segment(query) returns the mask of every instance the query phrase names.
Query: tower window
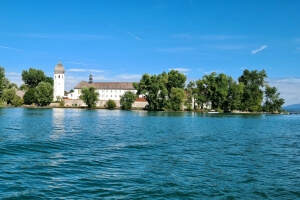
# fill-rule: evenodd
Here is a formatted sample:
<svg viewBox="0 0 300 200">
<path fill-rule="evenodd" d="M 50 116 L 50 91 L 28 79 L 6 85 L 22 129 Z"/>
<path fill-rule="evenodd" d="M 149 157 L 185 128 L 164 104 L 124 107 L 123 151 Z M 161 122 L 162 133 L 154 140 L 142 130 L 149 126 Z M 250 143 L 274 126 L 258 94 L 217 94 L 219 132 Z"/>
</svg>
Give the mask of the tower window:
<svg viewBox="0 0 300 200">
<path fill-rule="evenodd" d="M 60 75 L 57 77 L 60 78 Z"/>
</svg>

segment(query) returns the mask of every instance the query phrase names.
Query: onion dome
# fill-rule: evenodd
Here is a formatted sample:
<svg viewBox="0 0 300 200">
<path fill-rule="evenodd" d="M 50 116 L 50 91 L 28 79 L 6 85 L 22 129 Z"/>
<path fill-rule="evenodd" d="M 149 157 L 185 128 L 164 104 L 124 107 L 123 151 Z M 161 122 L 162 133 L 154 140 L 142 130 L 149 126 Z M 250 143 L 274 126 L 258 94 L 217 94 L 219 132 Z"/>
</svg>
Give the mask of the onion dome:
<svg viewBox="0 0 300 200">
<path fill-rule="evenodd" d="M 58 62 L 58 63 L 55 68 L 54 73 L 55 74 L 64 74 L 65 72 L 64 66 L 60 63 L 62 62 Z"/>
</svg>

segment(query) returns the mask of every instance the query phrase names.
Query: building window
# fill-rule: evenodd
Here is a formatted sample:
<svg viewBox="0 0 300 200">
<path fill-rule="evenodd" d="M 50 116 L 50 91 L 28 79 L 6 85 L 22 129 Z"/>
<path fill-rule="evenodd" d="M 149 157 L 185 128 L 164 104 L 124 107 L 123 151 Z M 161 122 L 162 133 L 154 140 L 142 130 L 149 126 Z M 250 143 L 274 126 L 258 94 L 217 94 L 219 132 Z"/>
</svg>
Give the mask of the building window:
<svg viewBox="0 0 300 200">
<path fill-rule="evenodd" d="M 60 78 L 60 75 L 57 77 Z"/>
</svg>

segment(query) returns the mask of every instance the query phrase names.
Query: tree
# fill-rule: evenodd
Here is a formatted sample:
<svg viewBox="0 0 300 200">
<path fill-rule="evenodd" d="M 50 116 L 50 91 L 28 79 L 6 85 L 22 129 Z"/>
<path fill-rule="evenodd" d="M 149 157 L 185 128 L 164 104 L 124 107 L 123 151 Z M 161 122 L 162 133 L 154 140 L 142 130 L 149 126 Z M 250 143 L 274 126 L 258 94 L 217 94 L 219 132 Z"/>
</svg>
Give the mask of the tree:
<svg viewBox="0 0 300 200">
<path fill-rule="evenodd" d="M 19 87 L 19 90 L 28 91 L 28 89 L 29 89 L 27 85 L 23 84 Z"/>
<path fill-rule="evenodd" d="M 173 110 L 176 111 L 182 110 L 182 105 L 184 101 L 185 96 L 185 92 L 184 89 L 180 88 L 174 88 L 174 86 L 171 90 L 170 98 L 168 100 L 168 108 Z"/>
<path fill-rule="evenodd" d="M 279 97 L 280 93 L 277 92 L 277 88 L 275 87 L 271 87 L 267 85 L 264 94 L 265 92 L 265 102 L 263 106 L 263 110 L 266 112 L 282 111 L 281 110 L 281 108 L 284 103 L 285 103 L 284 99 Z"/>
<path fill-rule="evenodd" d="M 30 105 L 34 103 L 37 103 L 36 90 L 35 88 L 30 88 L 30 89 L 26 91 L 23 97 L 24 101 L 25 104 Z"/>
<path fill-rule="evenodd" d="M 1 98 L 3 94 L 4 84 L 5 73 L 5 69 L 4 68 L 0 66 L 0 98 Z"/>
<path fill-rule="evenodd" d="M 168 78 L 167 81 L 166 87 L 168 91 L 169 95 L 169 98 L 171 93 L 172 88 L 180 88 L 184 89 L 186 80 L 186 76 L 182 73 L 178 72 L 180 71 L 174 70 L 172 70 L 168 73 L 167 78 Z"/>
<path fill-rule="evenodd" d="M 241 109 L 247 111 L 253 111 L 257 112 L 262 110 L 262 106 L 261 108 L 263 97 L 263 91 L 260 89 L 266 85 L 265 79 L 267 76 L 265 70 L 260 71 L 260 72 L 256 70 L 250 71 L 246 69 L 245 71 L 244 69 L 243 75 L 238 79 L 239 83 L 243 83 L 244 84 L 244 88 L 243 95 L 241 103 Z"/>
<path fill-rule="evenodd" d="M 158 75 L 154 75 L 144 74 L 141 79 L 139 83 L 135 83 L 134 86 L 136 90 L 137 88 L 137 95 L 141 95 L 140 94 L 144 95 L 148 103 L 148 109 L 151 110 L 162 110 L 166 105 L 166 97 L 168 97 L 168 91 L 166 87 L 166 83 L 168 82 L 168 78 L 166 73 L 163 73 Z"/>
<path fill-rule="evenodd" d="M 50 104 L 52 102 L 53 98 L 53 86 L 49 83 L 44 82 L 40 82 L 36 88 L 36 92 L 37 104 L 40 106 L 46 106 Z"/>
<path fill-rule="evenodd" d="M 126 93 L 125 91 L 125 94 L 121 96 L 120 100 L 121 108 L 127 110 L 131 109 L 132 105 L 136 99 L 136 95 L 132 92 L 131 91 L 127 91 Z"/>
<path fill-rule="evenodd" d="M 231 78 L 233 77 L 228 77 L 228 93 L 225 101 L 223 102 L 222 109 L 226 111 L 230 111 L 237 110 L 241 108 L 241 103 L 243 92 L 244 87 L 243 83 L 238 83 Z"/>
<path fill-rule="evenodd" d="M 84 101 L 85 104 L 87 104 L 88 109 L 94 109 L 96 106 L 96 101 L 98 101 L 98 99 L 99 93 L 97 93 L 95 88 L 93 87 L 86 87 L 82 89 L 82 96 L 81 94 L 80 99 Z"/>
<path fill-rule="evenodd" d="M 9 89 L 13 88 L 18 89 L 18 86 L 14 83 L 10 83 L 7 85 L 7 89 Z"/>
<path fill-rule="evenodd" d="M 113 109 L 117 106 L 116 105 L 115 101 L 114 101 L 110 99 L 106 102 L 105 107 L 109 109 Z"/>
<path fill-rule="evenodd" d="M 192 81 L 191 80 L 188 84 L 186 89 L 187 95 L 186 99 L 185 104 L 186 105 L 188 110 L 190 111 L 194 109 L 196 109 L 196 98 L 195 98 L 197 90 L 196 86 L 196 82 Z"/>
<path fill-rule="evenodd" d="M 2 98 L 4 102 L 6 102 L 8 104 L 12 104 L 12 102 L 16 95 L 16 90 L 13 88 L 9 89 L 4 89 L 3 92 Z"/>
<path fill-rule="evenodd" d="M 16 95 L 12 101 L 11 102 L 14 107 L 17 107 L 23 105 L 24 102 L 23 98 L 20 97 Z"/>
<path fill-rule="evenodd" d="M 46 78 L 42 81 L 49 83 L 53 86 L 54 86 L 54 81 L 52 77 L 44 77 Z"/>
<path fill-rule="evenodd" d="M 22 75 L 22 79 L 26 85 L 30 88 L 34 88 L 38 86 L 40 82 L 45 81 L 46 79 L 46 77 L 43 71 L 41 70 L 39 70 L 31 68 L 27 71 L 28 70 L 23 70 Z M 52 84 L 53 86 L 53 83 Z"/>
</svg>

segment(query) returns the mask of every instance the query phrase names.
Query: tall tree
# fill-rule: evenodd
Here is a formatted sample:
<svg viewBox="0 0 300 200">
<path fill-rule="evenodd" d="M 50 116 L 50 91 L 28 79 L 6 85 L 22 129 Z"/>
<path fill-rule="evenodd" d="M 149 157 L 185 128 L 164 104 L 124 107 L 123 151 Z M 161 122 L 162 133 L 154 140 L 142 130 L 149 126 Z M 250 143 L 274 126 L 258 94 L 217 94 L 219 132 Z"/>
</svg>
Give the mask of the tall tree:
<svg viewBox="0 0 300 200">
<path fill-rule="evenodd" d="M 241 106 L 241 109 L 247 111 L 261 111 L 262 109 L 261 105 L 262 105 L 263 96 L 263 92 L 261 88 L 265 86 L 266 82 L 265 81 L 265 77 L 266 79 L 267 75 L 265 70 L 259 71 L 255 70 L 251 71 L 247 70 L 244 70 L 243 75 L 238 79 L 239 83 L 243 83 L 244 84 L 244 88 Z"/>
<path fill-rule="evenodd" d="M 43 71 L 41 70 L 39 70 L 31 68 L 27 71 L 28 70 L 23 70 L 22 75 L 22 79 L 26 85 L 30 88 L 35 88 L 41 82 L 46 80 L 46 77 Z"/>
<path fill-rule="evenodd" d="M 176 111 L 182 110 L 182 105 L 184 101 L 185 96 L 185 92 L 184 89 L 180 88 L 176 88 L 174 86 L 171 90 L 170 97 L 168 100 L 168 108 L 173 110 Z"/>
<path fill-rule="evenodd" d="M 98 101 L 98 99 L 99 93 L 97 93 L 95 88 L 93 87 L 86 87 L 82 89 L 82 96 L 81 94 L 80 99 L 84 101 L 87 105 L 88 109 L 94 109 L 96 106 L 96 101 Z"/>
<path fill-rule="evenodd" d="M 284 103 L 285 103 L 284 99 L 279 97 L 280 95 L 279 91 L 278 93 L 276 87 L 271 87 L 267 85 L 265 89 L 265 102 L 263 106 L 263 110 L 266 112 L 282 111 L 281 110 L 281 108 Z"/>
<path fill-rule="evenodd" d="M 180 71 L 175 70 L 171 70 L 167 75 L 168 79 L 167 80 L 166 87 L 169 93 L 169 97 L 170 96 L 172 88 L 179 88 L 184 89 L 186 80 L 186 76 L 182 73 L 178 72 Z"/>
<path fill-rule="evenodd" d="M 53 98 L 53 88 L 51 84 L 49 83 L 44 82 L 40 82 L 36 88 L 36 92 L 35 92 L 37 100 L 37 104 L 40 106 L 46 106 L 50 104 L 52 102 Z"/>
<path fill-rule="evenodd" d="M 186 91 L 187 91 L 187 95 L 185 104 L 186 104 L 188 110 L 191 110 L 196 109 L 196 96 L 197 92 L 196 83 L 195 81 L 190 81 L 187 86 Z"/>
<path fill-rule="evenodd" d="M 135 83 L 134 86 L 136 90 L 137 88 L 137 95 L 144 95 L 148 103 L 148 109 L 151 110 L 162 110 L 166 105 L 166 98 L 168 95 L 168 91 L 166 87 L 166 83 L 168 82 L 168 78 L 166 73 L 163 73 L 158 75 L 154 75 L 144 74 L 141 79 L 139 83 Z"/>
<path fill-rule="evenodd" d="M 4 84 L 5 73 L 5 69 L 4 68 L 0 66 L 0 98 L 1 98 L 3 94 Z"/>
<path fill-rule="evenodd" d="M 244 87 L 243 83 L 238 83 L 231 78 L 233 77 L 228 77 L 228 85 L 229 85 L 228 89 L 228 93 L 226 99 L 223 104 L 222 109 L 226 111 L 228 111 L 239 110 L 241 107 L 241 103 Z"/>
</svg>

